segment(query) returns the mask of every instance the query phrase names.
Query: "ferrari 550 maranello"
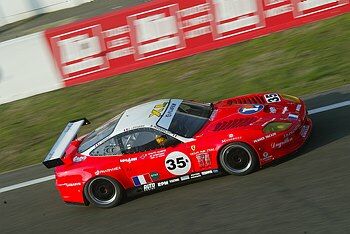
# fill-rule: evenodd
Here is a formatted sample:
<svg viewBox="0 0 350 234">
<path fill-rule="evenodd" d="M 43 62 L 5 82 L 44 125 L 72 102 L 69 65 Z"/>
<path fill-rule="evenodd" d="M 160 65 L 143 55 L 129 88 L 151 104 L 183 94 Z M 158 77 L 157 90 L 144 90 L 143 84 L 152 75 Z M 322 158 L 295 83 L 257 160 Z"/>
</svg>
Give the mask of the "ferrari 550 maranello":
<svg viewBox="0 0 350 234">
<path fill-rule="evenodd" d="M 56 186 L 63 200 L 68 203 L 89 204 L 104 208 L 112 207 L 121 203 L 123 197 L 131 192 L 143 192 L 150 191 L 187 181 L 208 177 L 221 173 L 226 173 L 236 175 L 246 175 L 268 163 L 287 155 L 295 151 L 302 146 L 309 136 L 312 128 L 312 123 L 307 114 L 306 106 L 302 100 L 293 96 L 274 93 L 261 93 L 241 96 L 206 104 L 178 99 L 166 99 L 149 102 L 126 110 L 89 134 L 78 138 L 77 133 L 83 125 L 90 124 L 86 118 L 69 122 L 42 164 L 51 169 L 55 166 Z"/>
</svg>

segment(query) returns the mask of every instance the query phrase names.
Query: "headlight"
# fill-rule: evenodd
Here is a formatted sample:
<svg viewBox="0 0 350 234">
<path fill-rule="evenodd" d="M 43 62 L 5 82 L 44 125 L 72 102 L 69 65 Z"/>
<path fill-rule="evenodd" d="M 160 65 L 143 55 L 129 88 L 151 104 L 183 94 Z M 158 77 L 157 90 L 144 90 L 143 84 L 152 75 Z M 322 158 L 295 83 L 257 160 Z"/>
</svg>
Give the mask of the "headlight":
<svg viewBox="0 0 350 234">
<path fill-rule="evenodd" d="M 281 96 L 286 100 L 296 103 L 300 104 L 298 103 L 300 103 L 300 99 L 297 97 L 290 95 L 284 94 L 280 94 L 280 96 Z"/>
<path fill-rule="evenodd" d="M 263 128 L 263 132 L 266 133 L 279 132 L 287 130 L 292 124 L 293 123 L 285 122 L 272 122 L 268 124 Z"/>
</svg>

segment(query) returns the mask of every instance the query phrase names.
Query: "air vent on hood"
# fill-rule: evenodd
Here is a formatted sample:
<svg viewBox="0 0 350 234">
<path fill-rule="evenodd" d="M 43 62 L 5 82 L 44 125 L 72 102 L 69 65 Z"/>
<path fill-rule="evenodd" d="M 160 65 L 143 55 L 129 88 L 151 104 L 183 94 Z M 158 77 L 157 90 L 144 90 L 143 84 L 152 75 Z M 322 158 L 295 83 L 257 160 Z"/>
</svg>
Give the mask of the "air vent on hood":
<svg viewBox="0 0 350 234">
<path fill-rule="evenodd" d="M 258 119 L 254 117 L 250 117 L 248 118 L 242 118 L 233 120 L 225 121 L 217 123 L 213 131 L 219 131 L 224 130 L 241 127 L 247 126 L 252 123 L 256 121 Z"/>
<path fill-rule="evenodd" d="M 243 96 L 231 99 L 230 98 L 227 102 L 227 105 L 242 104 L 265 104 L 265 103 L 264 99 L 262 95 L 255 95 L 253 96 Z"/>
</svg>

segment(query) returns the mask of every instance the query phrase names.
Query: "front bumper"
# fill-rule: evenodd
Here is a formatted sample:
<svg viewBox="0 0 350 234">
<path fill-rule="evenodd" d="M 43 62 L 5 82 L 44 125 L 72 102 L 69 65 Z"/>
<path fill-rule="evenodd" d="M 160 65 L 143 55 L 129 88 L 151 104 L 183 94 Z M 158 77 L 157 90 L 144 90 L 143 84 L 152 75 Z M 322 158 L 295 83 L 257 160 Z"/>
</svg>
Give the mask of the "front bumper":
<svg viewBox="0 0 350 234">
<path fill-rule="evenodd" d="M 312 121 L 307 115 L 306 110 L 305 113 L 298 121 L 294 122 L 292 126 L 286 131 L 281 133 L 276 134 L 276 136 L 271 138 L 269 142 L 267 142 L 259 147 L 260 166 L 277 159 L 283 157 L 292 153 L 296 151 L 306 142 L 310 135 L 312 130 Z"/>
</svg>

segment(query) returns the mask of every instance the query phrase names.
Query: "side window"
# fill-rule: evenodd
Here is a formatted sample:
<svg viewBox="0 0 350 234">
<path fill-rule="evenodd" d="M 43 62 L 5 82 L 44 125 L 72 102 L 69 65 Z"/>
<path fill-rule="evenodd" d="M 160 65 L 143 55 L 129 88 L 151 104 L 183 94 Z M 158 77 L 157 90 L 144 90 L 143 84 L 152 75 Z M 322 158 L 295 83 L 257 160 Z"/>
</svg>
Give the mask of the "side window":
<svg viewBox="0 0 350 234">
<path fill-rule="evenodd" d="M 90 153 L 91 156 L 106 156 L 117 155 L 121 154 L 121 149 L 115 137 L 108 140 L 101 145 L 99 146 Z"/>
<path fill-rule="evenodd" d="M 170 146 L 169 143 L 172 142 L 177 141 L 177 140 L 161 132 L 151 129 L 139 129 L 134 131 L 133 131 L 121 137 L 121 141 L 125 150 L 126 153 L 133 153 L 151 150 L 159 148 L 164 148 Z"/>
</svg>

